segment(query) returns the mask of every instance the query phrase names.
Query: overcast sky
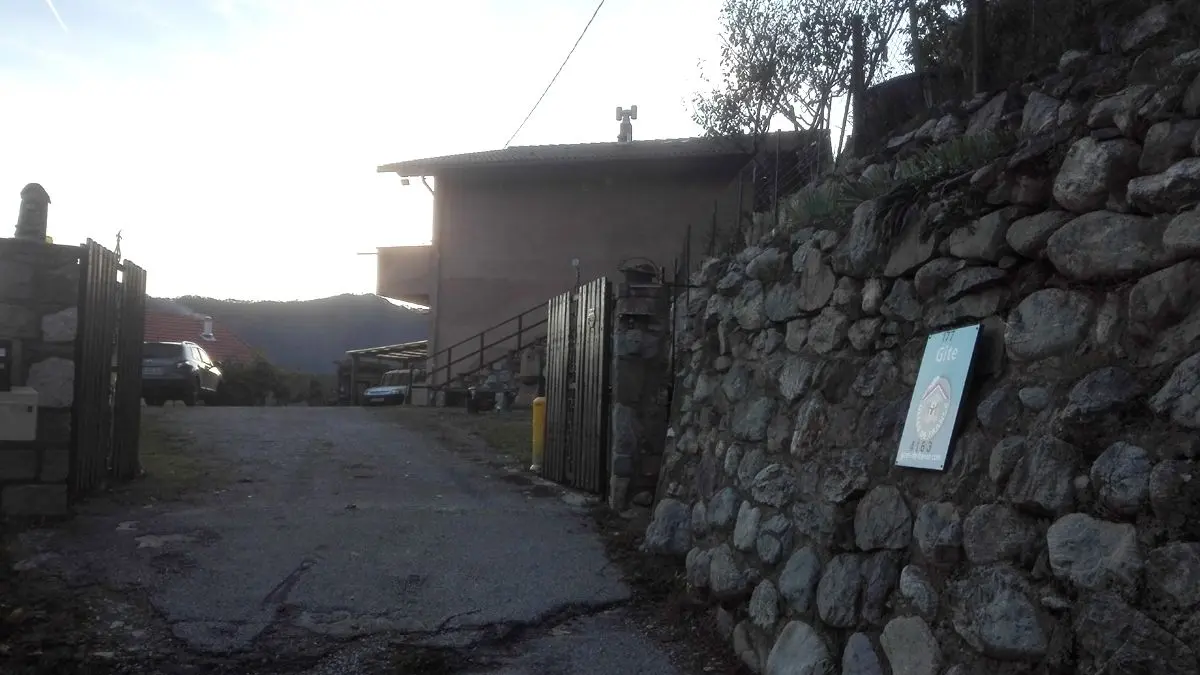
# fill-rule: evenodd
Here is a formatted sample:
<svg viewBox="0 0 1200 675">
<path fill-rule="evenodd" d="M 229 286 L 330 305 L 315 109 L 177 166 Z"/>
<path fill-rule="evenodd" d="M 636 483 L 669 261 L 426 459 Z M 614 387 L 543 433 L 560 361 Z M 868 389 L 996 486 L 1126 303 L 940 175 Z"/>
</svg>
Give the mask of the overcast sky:
<svg viewBox="0 0 1200 675">
<path fill-rule="evenodd" d="M 74 244 L 91 237 L 111 248 L 123 230 L 123 254 L 148 269 L 150 292 L 161 297 L 193 294 L 244 299 L 299 299 L 374 291 L 374 257 L 354 255 L 381 246 L 428 242 L 432 199 L 419 183 L 403 188 L 397 176 L 375 174 L 376 165 L 412 158 L 501 147 L 537 99 L 596 7 L 596 0 L 57 0 L 0 0 L 0 206 L 15 224 L 21 187 L 39 181 L 52 196 L 49 229 L 56 242 Z M 690 98 L 701 86 L 696 61 L 716 56 L 719 0 L 608 0 L 565 70 L 514 144 L 612 141 L 617 133 L 615 106 L 639 105 L 636 139 L 698 135 L 689 115 Z"/>
</svg>

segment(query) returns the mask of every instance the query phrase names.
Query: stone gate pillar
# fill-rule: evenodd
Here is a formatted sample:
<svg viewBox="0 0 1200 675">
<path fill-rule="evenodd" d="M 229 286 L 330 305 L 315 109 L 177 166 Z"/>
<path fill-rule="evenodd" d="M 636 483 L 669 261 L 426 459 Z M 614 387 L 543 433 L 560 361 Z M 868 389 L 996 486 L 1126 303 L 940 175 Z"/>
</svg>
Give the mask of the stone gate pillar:
<svg viewBox="0 0 1200 675">
<path fill-rule="evenodd" d="M 657 271 L 648 264 L 622 269 L 625 279 L 618 286 L 614 310 L 612 340 L 611 409 L 609 506 L 618 512 L 627 508 L 632 503 L 648 507 L 653 501 L 669 418 L 669 387 L 671 382 L 670 343 L 670 305 L 668 288 L 657 279 Z"/>
</svg>

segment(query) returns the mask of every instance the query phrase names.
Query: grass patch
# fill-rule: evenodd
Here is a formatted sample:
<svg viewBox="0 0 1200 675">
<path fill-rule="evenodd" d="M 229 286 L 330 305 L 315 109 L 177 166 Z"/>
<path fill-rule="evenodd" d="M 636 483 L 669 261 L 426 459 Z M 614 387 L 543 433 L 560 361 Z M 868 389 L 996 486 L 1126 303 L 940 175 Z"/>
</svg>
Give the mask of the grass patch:
<svg viewBox="0 0 1200 675">
<path fill-rule="evenodd" d="M 398 406 L 393 409 L 398 420 L 407 426 L 436 432 L 442 440 L 453 441 L 466 436 L 476 439 L 498 454 L 505 454 L 527 466 L 531 460 L 532 410 L 520 409 L 505 411 L 489 411 L 471 414 L 461 409 Z"/>
<path fill-rule="evenodd" d="M 196 446 L 194 442 L 183 433 L 170 429 L 158 419 L 143 416 L 138 449 L 143 473 L 135 480 L 114 486 L 110 496 L 118 503 L 138 505 L 159 502 L 183 501 L 190 495 L 214 490 L 231 481 L 230 467 L 222 466 L 209 452 Z"/>
</svg>

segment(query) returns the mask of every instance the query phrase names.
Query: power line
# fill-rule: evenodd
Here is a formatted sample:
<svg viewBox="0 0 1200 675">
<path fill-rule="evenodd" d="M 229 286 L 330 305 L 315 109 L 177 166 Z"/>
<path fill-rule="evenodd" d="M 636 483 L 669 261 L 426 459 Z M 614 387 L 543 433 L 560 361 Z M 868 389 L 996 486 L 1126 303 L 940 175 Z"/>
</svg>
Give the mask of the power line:
<svg viewBox="0 0 1200 675">
<path fill-rule="evenodd" d="M 507 148 L 527 123 L 538 107 L 563 70 L 590 27 L 604 3 L 606 0 L 600 0 L 595 10 L 564 60 L 532 108 L 518 127 L 513 133 L 503 147 Z"/>
</svg>

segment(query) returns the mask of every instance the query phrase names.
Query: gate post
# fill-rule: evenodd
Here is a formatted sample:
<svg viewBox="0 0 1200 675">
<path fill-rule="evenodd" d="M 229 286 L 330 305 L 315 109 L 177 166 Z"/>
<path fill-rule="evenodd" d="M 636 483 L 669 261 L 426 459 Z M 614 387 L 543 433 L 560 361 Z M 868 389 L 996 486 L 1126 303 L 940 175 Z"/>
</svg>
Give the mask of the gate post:
<svg viewBox="0 0 1200 675">
<path fill-rule="evenodd" d="M 642 506 L 652 505 L 669 420 L 668 393 L 671 382 L 670 363 L 670 306 L 668 288 L 657 278 L 657 271 L 651 265 L 636 265 L 623 268 L 624 282 L 618 285 L 612 332 L 610 470 L 608 497 L 609 506 L 618 511 L 625 510 L 632 503 Z"/>
</svg>

